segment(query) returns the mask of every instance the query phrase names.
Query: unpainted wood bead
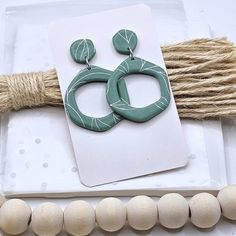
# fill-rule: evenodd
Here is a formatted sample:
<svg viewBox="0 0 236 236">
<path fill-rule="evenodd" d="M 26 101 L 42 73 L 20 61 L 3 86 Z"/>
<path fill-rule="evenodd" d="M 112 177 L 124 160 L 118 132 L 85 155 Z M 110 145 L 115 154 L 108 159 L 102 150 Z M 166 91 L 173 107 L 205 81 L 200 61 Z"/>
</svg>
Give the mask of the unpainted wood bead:
<svg viewBox="0 0 236 236">
<path fill-rule="evenodd" d="M 219 192 L 217 198 L 221 206 L 222 210 L 222 215 L 227 218 L 232 220 L 236 220 L 236 185 L 230 185 L 232 186 L 227 186 L 221 190 Z"/>
<path fill-rule="evenodd" d="M 189 208 L 188 203 L 184 197 L 179 194 L 175 193 L 169 193 L 171 194 L 167 194 L 160 198 L 158 204 L 159 220 L 160 224 L 167 228 L 172 229 L 176 229 L 181 227 L 185 225 L 188 219 L 189 215 Z"/>
<path fill-rule="evenodd" d="M 0 226 L 1 228 L 5 233 L 14 235 L 23 233 L 27 230 L 30 219 L 31 213 L 31 209 L 26 202 L 23 201 L 19 199 L 12 199 L 3 203 L 2 207 L 0 209 Z"/>
<path fill-rule="evenodd" d="M 208 193 L 199 193 L 194 196 L 190 199 L 189 204 L 191 215 L 191 222 L 196 226 L 200 228 L 209 228 L 214 226 L 219 220 L 221 216 L 221 210 L 220 205 L 217 199 L 212 195 Z"/>
<path fill-rule="evenodd" d="M 157 206 L 151 198 L 147 196 L 137 196 L 130 199 L 130 200 L 127 205 L 127 214 L 129 225 L 133 228 L 137 230 L 147 230 L 152 228 L 157 222 L 158 215 L 158 211 Z"/>
<path fill-rule="evenodd" d="M 74 201 L 67 205 L 67 206 L 64 211 L 64 226 L 67 232 L 72 235 L 77 236 L 82 236 L 87 235 L 92 232 L 95 226 L 95 213 L 94 209 L 90 204 L 85 201 L 79 200 L 75 201 Z"/>
<path fill-rule="evenodd" d="M 55 204 L 53 203 L 47 202 L 41 204 L 33 210 L 31 222 L 32 229 L 34 233 L 40 236 L 52 236 L 56 235 L 61 232 L 63 225 L 63 212 L 61 208 Z"/>
<path fill-rule="evenodd" d="M 126 208 L 124 203 L 120 200 L 116 198 L 111 197 L 107 198 L 106 198 L 99 202 L 96 208 L 96 219 L 99 226 L 101 228 L 106 231 L 110 232 L 114 232 L 119 230 L 125 225 L 126 221 Z"/>
</svg>

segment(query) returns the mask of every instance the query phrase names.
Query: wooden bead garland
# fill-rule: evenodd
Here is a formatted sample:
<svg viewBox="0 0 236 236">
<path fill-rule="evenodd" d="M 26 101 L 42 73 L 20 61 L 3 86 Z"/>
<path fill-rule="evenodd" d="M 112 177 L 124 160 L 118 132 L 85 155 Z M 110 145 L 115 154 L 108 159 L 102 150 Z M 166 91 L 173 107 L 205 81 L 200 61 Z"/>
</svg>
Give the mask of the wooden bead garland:
<svg viewBox="0 0 236 236">
<path fill-rule="evenodd" d="M 175 193 L 169 193 L 171 194 L 167 194 L 160 198 L 160 199 L 158 203 L 159 219 L 160 224 L 167 228 L 172 229 L 176 229 L 180 228 L 185 225 L 188 220 L 189 214 L 189 207 L 187 202 L 185 198 L 179 194 Z"/>
<path fill-rule="evenodd" d="M 236 185 L 230 185 L 232 186 L 227 186 L 221 190 L 219 192 L 217 198 L 221 206 L 222 210 L 222 215 L 227 218 L 231 220 L 236 220 Z"/>
<path fill-rule="evenodd" d="M 82 236 L 87 235 L 92 232 L 95 226 L 95 213 L 94 209 L 90 204 L 85 201 L 79 200 L 75 201 L 74 201 L 67 205 L 64 211 L 64 226 L 66 231 L 70 234 L 76 236 Z"/>
<path fill-rule="evenodd" d="M 157 223 L 158 213 L 157 205 L 150 197 L 146 196 L 137 196 L 135 197 L 134 197 L 128 202 L 127 207 L 127 214 L 129 225 L 133 228 L 137 230 L 146 230 L 150 229 Z"/>
<path fill-rule="evenodd" d="M 9 200 L 4 203 L 3 204 L 0 209 L 0 224 L 1 228 L 5 233 L 15 235 L 20 234 L 26 231 L 28 227 L 28 224 L 30 220 L 31 212 L 31 208 L 27 205 L 25 201 L 18 199 L 12 199 L 10 200 Z"/>
<path fill-rule="evenodd" d="M 219 192 L 217 198 L 208 193 L 199 193 L 192 197 L 189 202 L 189 208 L 187 202 L 184 197 L 176 193 L 166 194 L 159 200 L 157 205 L 150 197 L 144 196 L 137 196 L 131 199 L 127 205 L 127 218 L 131 227 L 137 230 L 146 230 L 152 228 L 157 222 L 159 211 L 159 221 L 165 228 L 174 229 L 181 227 L 186 223 L 189 209 L 190 209 L 190 219 L 192 224 L 200 228 L 209 228 L 213 226 L 219 221 L 222 207 L 222 215 L 231 220 L 236 220 L 236 185 L 232 185 L 224 188 Z M 3 203 L 0 209 L 0 225 L 2 230 L 6 233 L 12 235 L 20 234 L 26 231 L 31 220 L 32 229 L 38 236 L 54 236 L 61 232 L 63 225 L 63 212 L 61 208 L 53 203 L 44 203 L 35 208 L 31 216 L 31 208 L 23 201 L 19 199 L 11 199 Z M 64 210 L 64 228 L 70 234 L 76 236 L 88 235 L 94 228 L 96 219 L 98 224 L 103 230 L 111 232 L 121 229 L 126 223 L 126 209 L 124 204 L 118 198 L 106 198 L 97 204 L 96 213 L 96 218 L 94 209 L 89 203 L 79 200 L 71 202 Z"/>
<path fill-rule="evenodd" d="M 33 210 L 31 222 L 32 229 L 34 233 L 40 236 L 54 236 L 61 232 L 61 231 L 63 227 L 63 212 L 61 208 L 55 204 L 50 202 L 46 202 L 41 204 Z"/>
<path fill-rule="evenodd" d="M 120 200 L 116 198 L 110 197 L 111 198 L 106 198 L 99 202 L 96 208 L 96 219 L 99 226 L 101 228 L 106 231 L 110 232 L 114 232 L 119 230 L 125 225 L 126 221 L 126 208 L 124 203 Z"/>
<path fill-rule="evenodd" d="M 191 222 L 196 226 L 200 228 L 210 228 L 214 226 L 219 220 L 221 216 L 221 210 L 220 205 L 217 199 L 212 195 L 208 193 L 199 193 L 194 196 L 190 199 L 189 204 L 191 215 Z"/>
</svg>

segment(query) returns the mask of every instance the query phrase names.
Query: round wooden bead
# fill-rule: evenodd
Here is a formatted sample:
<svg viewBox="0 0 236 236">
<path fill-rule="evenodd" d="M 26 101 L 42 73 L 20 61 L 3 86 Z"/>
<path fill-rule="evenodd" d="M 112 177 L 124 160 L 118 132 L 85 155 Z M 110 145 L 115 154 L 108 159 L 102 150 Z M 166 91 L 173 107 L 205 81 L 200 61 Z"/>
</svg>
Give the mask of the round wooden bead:
<svg viewBox="0 0 236 236">
<path fill-rule="evenodd" d="M 230 185 L 232 186 L 228 186 L 219 191 L 217 198 L 221 206 L 222 210 L 222 212 L 223 216 L 227 218 L 232 220 L 236 220 L 236 185 Z"/>
<path fill-rule="evenodd" d="M 158 211 L 157 206 L 151 198 L 147 196 L 137 196 L 135 197 L 134 197 L 128 202 L 127 207 L 127 214 L 129 225 L 133 228 L 137 230 L 147 230 L 152 228 L 157 222 Z"/>
<path fill-rule="evenodd" d="M 85 201 L 79 200 L 75 201 L 74 201 L 67 205 L 67 206 L 64 211 L 64 226 L 67 232 L 72 235 L 77 236 L 81 236 L 88 235 L 94 229 L 95 225 L 95 213 L 94 209 L 90 204 Z"/>
<path fill-rule="evenodd" d="M 99 226 L 101 228 L 106 231 L 110 232 L 114 232 L 119 230 L 125 225 L 126 221 L 126 208 L 124 203 L 120 200 L 116 198 L 110 197 L 111 198 L 106 198 L 99 202 L 96 208 L 96 219 Z"/>
<path fill-rule="evenodd" d="M 1 228 L 5 233 L 14 235 L 23 233 L 27 230 L 30 219 L 31 213 L 31 208 L 23 201 L 19 199 L 12 199 L 5 202 L 0 209 L 0 224 Z"/>
<path fill-rule="evenodd" d="M 158 204 L 159 220 L 160 224 L 167 228 L 172 229 L 176 229 L 181 227 L 185 225 L 188 219 L 189 215 L 189 207 L 187 202 L 185 198 L 179 194 L 175 193 L 169 193 L 171 194 L 167 194 L 160 198 Z"/>
<path fill-rule="evenodd" d="M 52 236 L 56 235 L 61 232 L 63 225 L 63 212 L 61 208 L 55 204 L 53 203 L 47 202 L 42 204 L 41 204 L 33 210 L 31 222 L 32 229 L 34 233 L 40 236 Z"/>
<path fill-rule="evenodd" d="M 191 215 L 191 220 L 194 225 L 200 228 L 209 228 L 214 226 L 219 220 L 221 216 L 221 210 L 220 205 L 217 199 L 212 195 L 208 193 L 199 193 L 191 198 L 189 202 L 189 204 Z"/>
</svg>

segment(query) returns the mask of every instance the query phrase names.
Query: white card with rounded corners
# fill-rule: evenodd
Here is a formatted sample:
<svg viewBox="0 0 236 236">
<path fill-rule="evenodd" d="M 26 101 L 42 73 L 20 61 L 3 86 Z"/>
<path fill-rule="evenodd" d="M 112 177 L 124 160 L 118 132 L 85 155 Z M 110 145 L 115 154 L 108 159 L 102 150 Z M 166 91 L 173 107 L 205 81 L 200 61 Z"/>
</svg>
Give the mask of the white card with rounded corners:
<svg viewBox="0 0 236 236">
<path fill-rule="evenodd" d="M 185 166 L 187 164 L 189 153 L 184 137 L 173 96 L 172 95 L 170 104 L 166 110 L 148 122 L 142 123 L 136 123 L 124 120 L 108 131 L 104 132 L 94 132 L 77 126 L 68 119 L 68 123 L 75 156 L 79 171 L 80 178 L 82 183 L 87 186 L 94 186 L 112 182 L 168 170 Z M 119 29 L 129 29 L 135 32 L 138 38 L 138 44 L 134 52 L 135 56 L 139 57 L 165 68 L 158 38 L 153 22 L 150 8 L 145 5 L 141 4 L 127 7 L 55 22 L 51 26 L 49 32 L 49 39 L 53 55 L 58 76 L 63 99 L 68 86 L 77 73 L 86 66 L 74 62 L 69 53 L 70 46 L 75 40 L 87 38 L 92 40 L 96 49 L 96 54 L 90 63 L 113 71 L 127 56 L 118 54 L 115 50 L 112 44 L 112 37 Z M 106 83 L 91 83 L 80 88 L 76 93 L 76 100 L 80 109 L 84 114 L 95 117 L 101 117 L 111 112 L 106 100 L 105 91 L 106 87 Z M 130 98 L 131 105 L 138 107 L 145 106 L 159 99 L 160 95 L 160 90 L 159 85 L 155 79 L 149 76 L 136 74 L 127 76 L 125 79 Z"/>
</svg>

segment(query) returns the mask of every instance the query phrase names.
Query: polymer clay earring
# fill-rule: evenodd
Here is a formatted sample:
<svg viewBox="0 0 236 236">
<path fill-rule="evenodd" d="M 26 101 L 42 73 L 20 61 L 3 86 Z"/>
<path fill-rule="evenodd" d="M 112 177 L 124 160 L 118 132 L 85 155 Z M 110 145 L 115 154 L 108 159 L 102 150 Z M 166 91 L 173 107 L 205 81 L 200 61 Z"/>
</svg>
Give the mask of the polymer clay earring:
<svg viewBox="0 0 236 236">
<path fill-rule="evenodd" d="M 168 106 L 170 102 L 170 91 L 168 79 L 167 75 L 164 69 L 159 66 L 140 58 L 133 56 L 133 52 L 136 47 L 137 43 L 137 36 L 133 31 L 122 29 L 116 33 L 113 37 L 112 41 L 116 51 L 122 54 L 129 55 L 129 57 L 120 64 L 111 75 L 109 80 L 107 84 L 107 90 L 106 94 L 107 100 L 112 110 L 129 120 L 137 122 L 143 122 L 147 121 L 151 119 L 165 110 Z M 119 88 L 118 84 L 121 79 L 125 76 L 130 74 L 144 74 L 152 76 L 158 80 L 160 85 L 161 92 L 161 96 L 159 100 L 145 107 L 139 108 L 133 107 L 119 95 Z"/>
<path fill-rule="evenodd" d="M 105 131 L 111 128 L 115 125 L 122 120 L 122 116 L 113 112 L 108 115 L 104 117 L 98 118 L 88 116 L 82 113 L 79 109 L 75 98 L 75 94 L 78 89 L 82 86 L 89 83 L 96 82 L 104 82 L 106 83 L 109 79 L 112 73 L 111 71 L 95 66 L 89 65 L 89 61 L 93 58 L 96 52 L 93 44 L 90 39 L 81 39 L 76 41 L 71 45 L 70 49 L 70 53 L 74 61 L 78 63 L 87 64 L 86 68 L 81 70 L 72 81 L 68 87 L 65 96 L 65 108 L 68 115 L 71 121 L 78 126 L 87 129 L 94 131 L 100 132 Z M 129 99 L 127 90 L 123 79 L 118 82 L 118 93 L 120 98 L 129 104 Z"/>
</svg>

